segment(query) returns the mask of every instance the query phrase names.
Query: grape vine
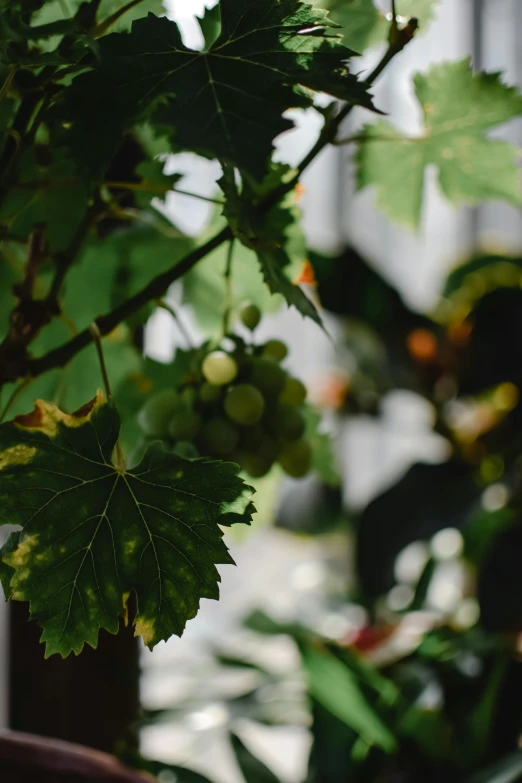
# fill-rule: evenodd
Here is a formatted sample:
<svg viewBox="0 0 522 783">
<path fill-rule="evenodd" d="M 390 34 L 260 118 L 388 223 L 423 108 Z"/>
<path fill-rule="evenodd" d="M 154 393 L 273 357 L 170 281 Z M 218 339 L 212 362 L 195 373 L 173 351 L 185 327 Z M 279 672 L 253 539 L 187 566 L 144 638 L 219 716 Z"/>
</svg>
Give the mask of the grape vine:
<svg viewBox="0 0 522 783">
<path fill-rule="evenodd" d="M 230 562 L 220 527 L 252 519 L 251 484 L 277 466 L 296 479 L 329 462 L 324 438 L 302 382 L 284 369 L 288 346 L 276 336 L 261 343 L 255 336 L 264 310 L 280 299 L 321 325 L 319 308 L 298 282 L 307 253 L 296 198 L 302 175 L 329 143 L 344 143 L 338 132 L 354 107 L 362 107 L 370 120 L 380 112 L 369 90 L 386 67 L 416 36 L 420 20 L 409 16 L 409 3 L 391 2 L 389 20 L 373 8 L 358 39 L 351 12 L 330 1 L 332 15 L 300 0 L 223 0 L 199 22 L 205 43 L 201 52 L 187 48 L 176 23 L 164 17 L 159 0 L 121 4 L 113 0 L 69 0 L 66 8 L 53 0 L 0 0 L 0 338 L 0 384 L 5 422 L 0 427 L 0 498 L 3 524 L 17 525 L 2 549 L 0 572 L 6 596 L 31 602 L 32 616 L 42 625 L 48 653 L 78 653 L 86 642 L 96 647 L 100 627 L 115 633 L 131 592 L 139 597 L 134 629 L 149 646 L 182 631 L 204 597 L 218 598 L 216 563 Z M 522 113 L 522 97 L 495 74 L 473 74 L 468 62 L 444 64 L 415 77 L 416 94 L 425 114 L 424 136 L 410 140 L 379 119 L 353 138 L 359 187 L 375 186 L 379 205 L 396 221 L 417 226 L 422 214 L 422 185 L 426 166 L 436 165 L 444 195 L 458 204 L 494 197 L 520 204 L 520 185 L 511 145 L 486 138 L 490 129 Z M 190 276 L 206 261 L 222 262 L 219 329 L 200 345 L 177 353 L 171 366 L 145 359 L 138 350 L 141 330 L 156 307 L 172 308 L 164 299 L 172 283 L 182 280 L 188 291 Z M 274 139 L 293 128 L 287 109 L 313 109 L 324 115 L 324 125 L 315 143 L 294 170 L 273 160 Z M 219 162 L 222 171 L 217 198 L 178 187 L 182 175 L 164 173 L 165 157 L 182 150 Z M 197 240 L 182 234 L 156 202 L 172 190 L 219 206 L 209 231 Z M 387 40 L 387 48 L 370 75 L 359 74 L 350 40 Z M 246 270 L 257 281 L 238 304 L 231 292 Z M 108 393 L 106 402 L 95 388 L 100 356 Z M 322 109 L 315 96 L 326 93 L 332 102 Z M 31 492 L 30 511 L 20 498 Z M 431 2 L 420 21 L 431 18 Z"/>
</svg>

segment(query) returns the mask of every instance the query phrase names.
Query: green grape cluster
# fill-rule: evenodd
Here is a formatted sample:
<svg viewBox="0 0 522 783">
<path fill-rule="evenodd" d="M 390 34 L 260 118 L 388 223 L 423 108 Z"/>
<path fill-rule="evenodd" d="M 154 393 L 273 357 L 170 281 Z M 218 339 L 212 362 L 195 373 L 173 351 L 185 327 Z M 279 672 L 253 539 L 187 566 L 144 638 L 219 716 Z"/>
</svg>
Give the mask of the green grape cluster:
<svg viewBox="0 0 522 783">
<path fill-rule="evenodd" d="M 232 348 L 221 347 L 194 350 L 194 370 L 180 388 L 160 391 L 148 400 L 139 413 L 138 420 L 146 438 L 159 438 L 169 443 L 177 454 L 188 459 L 205 456 L 237 462 L 243 470 L 255 478 L 265 476 L 276 461 L 290 477 L 304 477 L 311 468 L 312 448 L 305 436 L 305 420 L 303 409 L 307 393 L 303 382 L 288 374 L 281 364 L 289 351 L 281 340 L 272 339 L 260 345 L 251 345 L 235 334 L 230 341 Z M 255 305 L 249 303 L 241 310 L 240 317 L 245 326 L 253 332 L 260 320 L 261 314 Z"/>
</svg>

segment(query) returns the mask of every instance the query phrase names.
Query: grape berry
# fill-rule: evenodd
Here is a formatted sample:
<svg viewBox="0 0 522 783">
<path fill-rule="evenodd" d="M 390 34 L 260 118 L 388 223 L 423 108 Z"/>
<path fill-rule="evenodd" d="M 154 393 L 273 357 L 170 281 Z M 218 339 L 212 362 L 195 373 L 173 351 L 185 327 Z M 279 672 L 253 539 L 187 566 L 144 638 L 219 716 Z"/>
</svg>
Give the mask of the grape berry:
<svg viewBox="0 0 522 783">
<path fill-rule="evenodd" d="M 287 356 L 287 347 L 280 340 L 269 340 L 262 346 L 249 346 L 237 335 L 230 350 L 212 350 L 203 355 L 201 348 L 194 351 L 194 370 L 179 389 L 162 390 L 148 400 L 138 415 L 138 421 L 146 437 L 163 439 L 172 446 L 174 452 L 185 458 L 209 457 L 237 462 L 245 472 L 256 478 L 268 473 L 276 461 L 290 477 L 301 478 L 311 470 L 312 449 L 305 437 L 305 420 L 302 408 L 306 398 L 306 389 L 302 382 L 288 374 L 280 363 Z M 260 321 L 260 311 L 253 305 L 244 305 L 239 317 L 252 331 Z"/>
</svg>

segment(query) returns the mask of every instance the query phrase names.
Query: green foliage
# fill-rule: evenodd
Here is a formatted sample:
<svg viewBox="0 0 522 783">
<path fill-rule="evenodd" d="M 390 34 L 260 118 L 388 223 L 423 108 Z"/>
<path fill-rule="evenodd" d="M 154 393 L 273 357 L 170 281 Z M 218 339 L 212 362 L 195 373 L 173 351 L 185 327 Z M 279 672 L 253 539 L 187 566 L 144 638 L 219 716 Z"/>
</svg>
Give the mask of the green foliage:
<svg viewBox="0 0 522 783">
<path fill-rule="evenodd" d="M 488 139 L 485 134 L 491 129 L 522 113 L 522 100 L 518 91 L 501 83 L 499 74 L 473 74 L 466 58 L 458 62 L 435 65 L 425 74 L 417 74 L 414 78 L 416 96 L 423 109 L 425 125 L 423 135 L 415 138 L 404 136 L 388 123 L 380 121 L 363 129 L 363 142 L 357 154 L 358 186 L 362 188 L 371 185 L 376 186 L 378 206 L 393 220 L 408 227 L 417 227 L 421 219 L 425 171 L 428 165 L 436 166 L 442 191 L 448 199 L 455 203 L 475 204 L 486 199 L 502 199 L 515 204 L 520 204 L 521 194 L 519 172 L 515 165 L 516 149 L 506 142 Z"/>
<path fill-rule="evenodd" d="M 70 243 L 85 217 L 91 192 L 79 179 L 75 165 L 63 155 L 63 150 L 56 150 L 51 160 L 46 159 L 47 150 L 29 150 L 20 160 L 18 181 L 0 208 L 0 222 L 13 238 L 23 241 L 27 240 L 35 224 L 42 223 L 46 225 L 49 244 L 52 251 L 64 251 Z M 37 157 L 39 152 L 44 159 L 40 162 Z"/>
<path fill-rule="evenodd" d="M 96 648 L 100 627 L 116 634 L 130 591 L 135 592 L 139 606 L 134 628 L 150 648 L 173 634 L 181 635 L 187 620 L 196 614 L 201 597 L 217 599 L 219 577 L 215 563 L 232 563 L 218 526 L 250 519 L 243 515 L 249 504 L 249 490 L 236 475 L 237 468 L 229 463 L 189 462 L 152 445 L 137 468 L 127 471 L 111 458 L 119 432 L 119 418 L 116 410 L 99 396 L 72 417 L 47 403 L 38 402 L 33 413 L 0 427 L 0 495 L 3 511 L 3 523 L 22 525 L 23 531 L 11 535 L 4 552 L 3 581 L 5 593 L 13 599 L 30 601 L 32 617 L 45 629 L 41 639 L 47 643 L 46 655 L 79 653 L 86 642 Z"/>
<path fill-rule="evenodd" d="M 309 104 L 309 100 L 294 90 L 296 84 L 327 92 L 341 99 L 369 106 L 371 102 L 363 85 L 348 73 L 344 62 L 351 52 L 327 35 L 328 23 L 326 15 L 297 0 L 286 0 L 282 3 L 255 0 L 246 13 L 238 0 L 221 0 L 221 33 L 208 52 L 202 53 L 186 49 L 175 23 L 151 15 L 134 23 L 130 34 L 113 34 L 100 41 L 98 60 L 91 71 L 77 77 L 68 93 L 64 110 L 73 125 L 66 141 L 88 176 L 96 175 L 111 156 L 123 131 L 152 112 L 154 122 L 175 129 L 171 136 L 174 147 L 225 160 L 261 179 L 265 173 L 274 137 L 293 125 L 281 115 L 287 108 Z"/>
</svg>

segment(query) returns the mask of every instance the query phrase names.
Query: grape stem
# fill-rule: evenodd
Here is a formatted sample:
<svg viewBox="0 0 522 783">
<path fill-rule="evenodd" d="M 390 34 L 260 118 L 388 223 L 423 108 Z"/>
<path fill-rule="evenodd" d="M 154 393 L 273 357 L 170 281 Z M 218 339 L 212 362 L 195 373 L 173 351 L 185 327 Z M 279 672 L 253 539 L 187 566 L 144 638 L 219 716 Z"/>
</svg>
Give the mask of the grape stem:
<svg viewBox="0 0 522 783">
<path fill-rule="evenodd" d="M 232 268 L 234 244 L 234 238 L 232 238 L 229 243 L 227 252 L 226 265 L 224 274 L 225 284 L 225 304 L 223 316 L 223 338 L 228 334 L 230 323 L 230 318 L 232 307 Z"/>
<path fill-rule="evenodd" d="M 167 311 L 171 315 L 177 326 L 185 342 L 188 349 L 194 349 L 194 343 L 193 343 L 188 330 L 183 321 L 178 310 L 172 305 L 161 298 L 154 301 L 159 307 Z"/>
<path fill-rule="evenodd" d="M 112 401 L 112 395 L 108 373 L 104 357 L 100 331 L 95 321 L 90 325 L 89 330 L 96 347 L 101 373 L 105 388 L 108 400 Z M 123 454 L 120 443 L 118 438 L 115 446 L 116 466 L 117 470 L 123 474 L 126 470 Z"/>
</svg>

